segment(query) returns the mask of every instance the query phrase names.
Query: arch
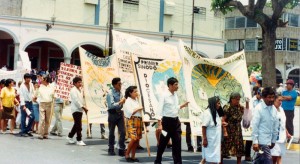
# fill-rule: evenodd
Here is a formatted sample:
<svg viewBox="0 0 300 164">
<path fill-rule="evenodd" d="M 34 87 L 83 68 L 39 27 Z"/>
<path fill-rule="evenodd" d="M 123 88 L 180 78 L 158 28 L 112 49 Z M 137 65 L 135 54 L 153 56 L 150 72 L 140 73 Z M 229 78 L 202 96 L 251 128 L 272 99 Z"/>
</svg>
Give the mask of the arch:
<svg viewBox="0 0 300 164">
<path fill-rule="evenodd" d="M 222 55 L 218 55 L 214 58 L 217 59 L 221 59 L 225 57 Z"/>
<path fill-rule="evenodd" d="M 72 54 L 75 49 L 82 45 L 92 45 L 98 47 L 103 50 L 106 48 L 102 45 L 98 43 L 94 42 L 82 42 L 77 44 L 71 48 L 70 53 L 68 57 L 71 57 Z"/>
<path fill-rule="evenodd" d="M 197 54 L 204 58 L 209 58 L 209 56 L 205 53 L 201 51 L 195 51 Z"/>
<path fill-rule="evenodd" d="M 22 50 L 25 51 L 26 48 L 30 45 L 36 42 L 42 41 L 46 41 L 51 42 L 55 44 L 62 49 L 63 53 L 64 53 L 64 57 L 68 57 L 67 54 L 68 56 L 68 51 L 65 45 L 64 45 L 60 42 L 54 39 L 48 38 L 37 38 L 39 39 L 35 39 L 28 42 L 23 46 Z"/>
<path fill-rule="evenodd" d="M 277 84 L 282 83 L 283 83 L 283 79 L 282 74 L 280 70 L 276 68 L 276 82 Z"/>
<path fill-rule="evenodd" d="M 290 72 L 296 69 L 300 69 L 300 67 L 298 66 L 294 66 L 296 67 L 290 68 L 290 69 L 286 71 L 287 77 L 290 73 Z"/>
<path fill-rule="evenodd" d="M 288 74 L 287 78 L 289 79 L 293 79 L 295 83 L 295 85 L 298 89 L 300 81 L 300 67 L 293 67 L 288 73 Z"/>
<path fill-rule="evenodd" d="M 15 44 L 19 44 L 19 42 L 18 38 L 11 30 L 1 27 L 0 26 L 0 31 L 3 31 L 7 33 L 11 36 L 14 41 Z"/>
</svg>

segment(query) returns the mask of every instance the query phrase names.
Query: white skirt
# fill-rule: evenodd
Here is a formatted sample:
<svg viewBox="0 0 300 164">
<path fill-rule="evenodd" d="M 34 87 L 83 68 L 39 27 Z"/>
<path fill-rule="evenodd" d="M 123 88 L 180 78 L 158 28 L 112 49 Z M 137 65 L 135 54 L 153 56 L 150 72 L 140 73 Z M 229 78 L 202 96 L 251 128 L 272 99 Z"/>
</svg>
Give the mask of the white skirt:
<svg viewBox="0 0 300 164">
<path fill-rule="evenodd" d="M 202 158 L 206 160 L 206 162 L 208 162 L 219 163 L 221 159 L 221 127 L 219 126 L 211 128 L 209 126 L 207 129 L 207 135 L 208 145 L 206 148 L 202 146 Z"/>
<path fill-rule="evenodd" d="M 271 148 L 271 155 L 274 156 L 284 156 L 286 151 L 286 148 L 285 143 L 276 143 L 274 147 L 273 148 L 272 150 Z"/>
</svg>

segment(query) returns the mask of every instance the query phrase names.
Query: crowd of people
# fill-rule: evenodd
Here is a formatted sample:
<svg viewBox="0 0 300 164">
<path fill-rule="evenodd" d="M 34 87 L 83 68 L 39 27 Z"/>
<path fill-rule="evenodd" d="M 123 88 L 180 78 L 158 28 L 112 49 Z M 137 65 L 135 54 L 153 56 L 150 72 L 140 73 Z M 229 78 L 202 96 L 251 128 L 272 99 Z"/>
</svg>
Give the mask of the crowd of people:
<svg viewBox="0 0 300 164">
<path fill-rule="evenodd" d="M 286 90 L 281 90 L 280 94 L 276 93 L 275 89 L 271 87 L 267 87 L 263 88 L 259 86 L 253 88 L 253 98 L 246 98 L 245 107 L 240 103 L 241 95 L 237 92 L 231 93 L 227 103 L 222 107 L 220 99 L 218 96 L 208 98 L 208 106 L 202 115 L 202 137 L 197 137 L 197 141 L 198 151 L 202 151 L 202 159 L 201 163 L 223 163 L 223 158 L 227 158 L 236 157 L 237 164 L 240 164 L 244 155 L 246 161 L 253 161 L 258 164 L 263 163 L 281 163 L 281 157 L 285 155 L 285 147 L 284 143 L 294 135 L 293 119 L 297 94 L 294 89 L 294 81 L 290 79 L 286 83 Z M 25 74 L 23 81 L 18 83 L 18 88 L 12 79 L 1 80 L 0 109 L 0 116 L 1 120 L 0 125 L 2 134 L 11 133 L 22 137 L 33 136 L 33 133 L 37 133 L 39 140 L 48 139 L 49 134 L 61 137 L 63 132 L 61 119 L 64 106 L 64 100 L 56 98 L 54 90 L 55 86 L 55 79 L 49 74 L 38 75 L 34 78 L 35 72 Z M 136 155 L 136 150 L 141 147 L 139 142 L 142 137 L 143 129 L 142 111 L 143 107 L 139 101 L 139 95 L 137 86 L 131 86 L 125 89 L 125 95 L 121 92 L 122 86 L 122 80 L 117 77 L 112 79 L 112 87 L 106 96 L 106 100 L 108 108 L 108 127 L 109 131 L 108 144 L 108 155 L 115 156 L 115 128 L 118 127 L 118 143 L 119 147 L 118 156 L 124 156 L 127 162 L 140 162 Z M 157 154 L 154 163 L 159 164 L 162 162 L 162 156 L 167 146 L 171 147 L 173 159 L 175 164 L 182 164 L 181 150 L 181 136 L 182 132 L 179 117 L 179 110 L 188 107 L 189 101 L 179 104 L 177 93 L 179 82 L 176 78 L 172 77 L 167 80 L 168 92 L 162 93 L 158 103 L 157 112 L 156 134 L 157 142 Z M 66 139 L 68 143 L 82 146 L 86 145 L 82 139 L 82 118 L 83 114 L 88 112 L 84 99 L 82 88 L 83 83 L 80 77 L 73 78 L 73 87 L 70 91 L 70 98 L 71 108 L 74 124 Z M 242 131 L 242 127 L 252 129 L 252 139 L 246 141 L 245 146 Z M 187 131 L 186 142 L 187 140 L 188 151 L 194 151 L 191 145 L 190 124 L 186 124 Z M 242 124 L 245 114 L 250 112 L 252 117 L 248 117 L 250 123 L 249 128 Z M 50 123 L 52 116 L 52 109 L 54 109 L 55 122 L 53 128 L 49 131 Z M 255 152 L 256 156 L 252 160 L 251 153 L 251 147 Z M 17 134 L 13 128 L 19 127 L 20 131 Z M 107 139 L 104 135 L 101 129 L 102 139 Z M 130 139 L 126 149 L 126 138 Z M 99 125 L 104 131 L 104 124 Z M 76 140 L 73 139 L 76 134 Z"/>
</svg>

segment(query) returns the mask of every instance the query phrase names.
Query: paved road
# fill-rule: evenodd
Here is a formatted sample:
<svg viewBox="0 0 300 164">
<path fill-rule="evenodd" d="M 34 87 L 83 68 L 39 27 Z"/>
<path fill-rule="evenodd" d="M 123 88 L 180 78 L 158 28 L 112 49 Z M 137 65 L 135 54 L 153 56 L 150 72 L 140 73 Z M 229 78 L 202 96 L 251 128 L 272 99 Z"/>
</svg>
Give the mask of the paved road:
<svg viewBox="0 0 300 164">
<path fill-rule="evenodd" d="M 83 127 L 83 138 L 87 146 L 81 147 L 83 146 L 69 145 L 67 144 L 65 138 L 73 123 L 64 119 L 63 124 L 64 128 L 63 137 L 52 136 L 47 140 L 39 140 L 36 135 L 33 137 L 18 137 L 8 134 L 0 134 L 0 164 L 50 164 L 56 163 L 57 164 L 70 164 L 85 163 L 92 164 L 107 163 L 112 164 L 125 162 L 124 158 L 117 156 L 107 156 L 107 140 L 101 140 L 100 138 L 99 126 L 93 125 L 93 139 L 86 139 L 86 126 Z M 151 126 L 149 136 L 149 142 L 151 146 L 151 157 L 148 157 L 146 150 L 138 151 L 136 156 L 139 158 L 142 163 L 153 163 L 156 153 L 156 141 L 153 128 Z M 183 163 L 190 164 L 198 164 L 201 158 L 201 153 L 196 153 L 186 152 L 187 148 L 185 142 L 185 138 L 183 135 L 182 140 L 182 151 Z M 293 151 L 287 151 L 287 155 L 283 159 L 283 163 L 297 164 L 300 160 L 300 156 L 299 152 Z M 163 163 L 173 163 L 172 160 L 171 149 L 167 149 L 164 155 Z M 232 164 L 236 163 L 234 159 L 223 162 L 226 164 Z M 140 145 L 145 146 L 145 141 L 143 138 Z"/>
</svg>

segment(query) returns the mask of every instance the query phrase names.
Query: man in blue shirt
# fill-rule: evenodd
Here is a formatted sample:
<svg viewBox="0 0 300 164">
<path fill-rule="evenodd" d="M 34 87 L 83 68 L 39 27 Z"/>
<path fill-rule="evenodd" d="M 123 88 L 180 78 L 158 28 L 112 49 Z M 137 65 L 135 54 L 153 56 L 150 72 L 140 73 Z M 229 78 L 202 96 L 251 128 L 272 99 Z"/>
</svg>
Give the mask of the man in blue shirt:
<svg viewBox="0 0 300 164">
<path fill-rule="evenodd" d="M 278 119 L 276 119 L 277 112 L 275 107 L 273 105 L 275 98 L 275 92 L 271 87 L 267 87 L 263 89 L 262 94 L 263 101 L 260 103 L 256 105 L 255 110 L 252 121 L 252 130 L 253 150 L 257 152 L 257 156 L 254 160 L 254 164 L 262 164 L 260 163 L 268 164 L 272 164 L 272 158 L 270 150 L 271 149 L 275 146 L 276 141 L 278 134 L 278 128 L 279 124 Z"/>
<path fill-rule="evenodd" d="M 293 124 L 294 114 L 295 104 L 297 97 L 297 92 L 293 89 L 294 87 L 294 82 L 292 79 L 288 79 L 286 83 L 286 90 L 282 92 L 282 107 L 284 110 L 286 117 L 286 128 L 290 135 L 294 136 L 294 128 Z"/>
<path fill-rule="evenodd" d="M 119 135 L 119 156 L 124 156 L 125 152 L 125 134 L 124 115 L 122 109 L 124 102 L 125 104 L 125 99 L 122 93 L 121 92 L 121 79 L 117 77 L 112 79 L 112 85 L 113 87 L 107 95 L 106 99 L 108 107 L 108 116 L 109 136 L 109 145 L 108 154 L 111 155 L 115 155 L 114 149 L 115 137 L 114 133 L 115 131 L 115 127 L 117 126 L 118 127 Z"/>
</svg>

